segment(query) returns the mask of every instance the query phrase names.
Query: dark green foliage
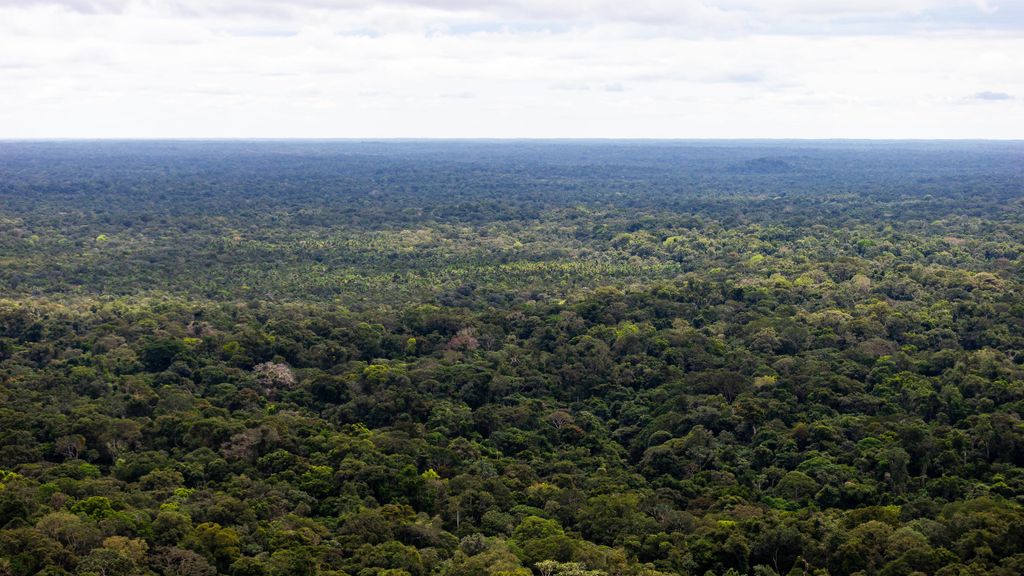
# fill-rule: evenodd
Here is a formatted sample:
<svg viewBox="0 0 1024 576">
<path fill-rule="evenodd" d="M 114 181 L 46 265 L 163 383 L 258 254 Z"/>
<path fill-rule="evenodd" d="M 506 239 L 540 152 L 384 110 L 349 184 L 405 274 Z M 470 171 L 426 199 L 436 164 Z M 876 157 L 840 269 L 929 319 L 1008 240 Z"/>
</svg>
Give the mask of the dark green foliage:
<svg viewBox="0 0 1024 576">
<path fill-rule="evenodd" d="M 1019 197 L 1024 151 L 1019 144 L 644 144 L 71 143 L 0 145 L 0 576 L 59 574 L 446 576 L 540 576 L 1020 574 L 1024 564 L 1024 206 Z"/>
</svg>

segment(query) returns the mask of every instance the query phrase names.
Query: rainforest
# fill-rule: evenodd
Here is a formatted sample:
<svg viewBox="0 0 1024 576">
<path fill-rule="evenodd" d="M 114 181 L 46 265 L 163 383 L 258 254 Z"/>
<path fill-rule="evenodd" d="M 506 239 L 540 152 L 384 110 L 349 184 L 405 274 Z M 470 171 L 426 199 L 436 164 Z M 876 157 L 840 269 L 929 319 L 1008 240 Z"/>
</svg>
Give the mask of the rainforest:
<svg viewBox="0 0 1024 576">
<path fill-rule="evenodd" d="M 1024 143 L 972 141 L 34 141 L 0 142 L 0 576 L 785 576 L 1015 576 L 1024 569 Z"/>
</svg>

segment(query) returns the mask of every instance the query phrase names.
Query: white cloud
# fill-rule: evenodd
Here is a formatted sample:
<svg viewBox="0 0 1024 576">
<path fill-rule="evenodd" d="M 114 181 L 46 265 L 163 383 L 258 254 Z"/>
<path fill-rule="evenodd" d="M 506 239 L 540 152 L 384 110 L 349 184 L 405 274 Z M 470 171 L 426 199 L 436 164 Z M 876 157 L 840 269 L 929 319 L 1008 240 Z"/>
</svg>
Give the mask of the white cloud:
<svg viewBox="0 0 1024 576">
<path fill-rule="evenodd" d="M 471 136 L 546 137 L 1024 137 L 1024 100 L 998 99 L 999 106 L 962 106 L 968 93 L 977 101 L 998 101 L 984 94 L 1024 94 L 1024 37 L 1014 11 L 997 2 L 980 3 L 972 0 L 722 1 L 637 0 L 628 4 L 609 1 L 471 0 L 230 2 L 112 0 L 0 1 L 0 137 L 256 137 Z M 992 12 L 999 14 L 998 24 L 988 24 Z"/>
<path fill-rule="evenodd" d="M 1004 102 L 1016 100 L 1014 96 L 1003 92 L 983 91 L 972 95 L 967 99 L 970 100 L 988 102 Z"/>
</svg>

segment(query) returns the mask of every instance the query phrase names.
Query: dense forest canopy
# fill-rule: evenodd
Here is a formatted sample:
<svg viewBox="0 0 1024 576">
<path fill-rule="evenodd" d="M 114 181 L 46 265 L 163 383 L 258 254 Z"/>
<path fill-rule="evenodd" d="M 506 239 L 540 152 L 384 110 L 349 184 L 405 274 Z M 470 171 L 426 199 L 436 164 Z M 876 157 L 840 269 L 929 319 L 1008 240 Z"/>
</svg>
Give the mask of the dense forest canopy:
<svg viewBox="0 0 1024 576">
<path fill-rule="evenodd" d="M 962 142 L 353 141 L 0 142 L 0 576 L 63 575 L 638 576 L 683 575 L 1018 575 L 1024 567 L 1024 143 Z"/>
</svg>

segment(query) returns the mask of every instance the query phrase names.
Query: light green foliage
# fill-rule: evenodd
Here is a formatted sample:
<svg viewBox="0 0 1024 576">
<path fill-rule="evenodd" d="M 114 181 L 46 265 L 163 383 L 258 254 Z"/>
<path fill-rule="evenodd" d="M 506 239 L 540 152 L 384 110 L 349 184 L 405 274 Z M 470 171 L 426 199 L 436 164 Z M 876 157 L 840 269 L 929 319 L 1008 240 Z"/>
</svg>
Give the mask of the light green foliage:
<svg viewBox="0 0 1024 576">
<path fill-rule="evenodd" d="M 1024 573 L 1024 303 L 1024 204 L 1020 200 L 1021 146 L 1013 143 L 884 144 L 502 143 L 138 143 L 0 144 L 0 576 L 284 576 L 800 576 L 1006 576 Z"/>
</svg>

